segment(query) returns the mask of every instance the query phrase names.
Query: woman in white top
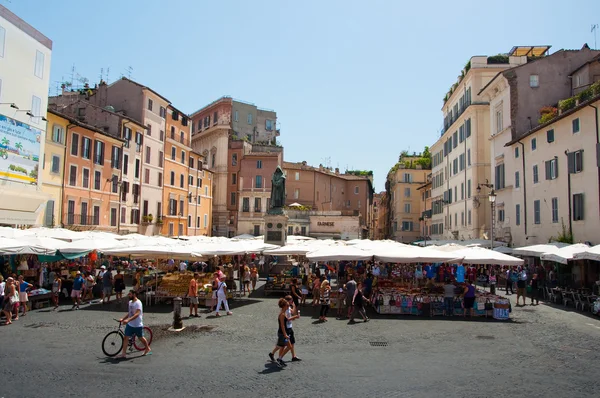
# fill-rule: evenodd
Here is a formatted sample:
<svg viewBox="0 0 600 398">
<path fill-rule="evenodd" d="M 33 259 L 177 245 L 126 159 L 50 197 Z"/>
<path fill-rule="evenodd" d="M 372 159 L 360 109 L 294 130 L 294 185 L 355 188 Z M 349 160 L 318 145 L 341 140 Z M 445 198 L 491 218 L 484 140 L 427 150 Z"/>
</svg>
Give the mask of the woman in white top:
<svg viewBox="0 0 600 398">
<path fill-rule="evenodd" d="M 232 313 L 229 308 L 227 298 L 227 286 L 225 282 L 223 281 L 219 281 L 217 288 L 216 294 L 218 302 L 217 303 L 216 312 L 216 316 L 220 318 L 220 316 L 219 312 L 222 304 L 224 304 L 227 315 L 232 315 Z"/>
</svg>

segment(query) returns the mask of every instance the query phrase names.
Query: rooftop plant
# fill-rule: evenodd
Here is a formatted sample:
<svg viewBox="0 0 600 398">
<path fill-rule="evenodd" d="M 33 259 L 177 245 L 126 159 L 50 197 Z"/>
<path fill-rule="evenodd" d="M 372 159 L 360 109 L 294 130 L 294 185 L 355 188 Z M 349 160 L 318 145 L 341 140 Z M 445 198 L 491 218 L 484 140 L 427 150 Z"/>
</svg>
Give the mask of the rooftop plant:
<svg viewBox="0 0 600 398">
<path fill-rule="evenodd" d="M 563 112 L 567 111 L 575 107 L 575 97 L 572 97 L 567 99 L 559 101 L 559 109 Z"/>
<path fill-rule="evenodd" d="M 488 57 L 487 60 L 487 64 L 506 64 L 509 62 L 509 58 L 507 55 L 503 54 L 499 54 L 497 55 Z"/>
<path fill-rule="evenodd" d="M 556 117 L 558 114 L 558 109 L 555 107 L 549 106 L 545 106 L 540 109 L 540 113 L 541 117 L 538 121 L 539 124 L 544 124 Z"/>
</svg>

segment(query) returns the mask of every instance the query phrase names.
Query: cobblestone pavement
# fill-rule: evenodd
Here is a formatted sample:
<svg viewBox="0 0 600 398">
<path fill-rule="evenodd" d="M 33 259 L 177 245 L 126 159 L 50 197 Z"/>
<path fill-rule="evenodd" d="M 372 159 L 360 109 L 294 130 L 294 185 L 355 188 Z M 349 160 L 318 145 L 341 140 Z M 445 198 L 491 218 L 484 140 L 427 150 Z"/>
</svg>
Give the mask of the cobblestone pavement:
<svg viewBox="0 0 600 398">
<path fill-rule="evenodd" d="M 217 318 L 203 313 L 200 319 L 183 319 L 186 329 L 178 334 L 164 330 L 172 320 L 171 306 L 163 305 L 145 308 L 145 324 L 154 328 L 153 356 L 142 357 L 137 352 L 124 362 L 105 358 L 101 349 L 101 342 L 105 334 L 117 326 L 112 320 L 125 314 L 125 305 L 92 305 L 73 312 L 67 304 L 57 312 L 45 310 L 32 311 L 10 326 L 0 327 L 0 373 L 3 397 L 52 397 L 125 395 L 186 397 L 205 395 L 234 397 L 275 396 L 313 397 L 330 396 L 432 397 L 489 397 L 517 395 L 523 397 L 598 397 L 600 393 L 600 319 L 548 305 L 530 306 L 514 308 L 511 322 L 497 322 L 492 320 L 428 319 L 406 316 L 373 316 L 372 322 L 351 324 L 335 318 L 333 309 L 328 323 L 318 324 L 316 311 L 308 307 L 302 309 L 302 318 L 294 323 L 298 354 L 304 361 L 280 369 L 267 362 L 267 354 L 275 344 L 277 297 L 265 298 L 258 292 L 251 297 L 231 303 L 234 315 Z M 388 346 L 372 346 L 370 342 L 385 342 Z"/>
</svg>

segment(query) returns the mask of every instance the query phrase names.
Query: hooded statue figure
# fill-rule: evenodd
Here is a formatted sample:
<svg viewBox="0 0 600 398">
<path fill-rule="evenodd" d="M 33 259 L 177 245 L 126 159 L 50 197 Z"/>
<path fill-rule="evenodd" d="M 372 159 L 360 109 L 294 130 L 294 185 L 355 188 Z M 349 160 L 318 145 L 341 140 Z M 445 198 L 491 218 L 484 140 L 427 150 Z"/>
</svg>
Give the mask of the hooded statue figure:
<svg viewBox="0 0 600 398">
<path fill-rule="evenodd" d="M 271 180 L 272 184 L 271 192 L 270 209 L 282 209 L 285 205 L 285 180 L 286 178 L 283 171 L 279 165 L 273 175 Z"/>
</svg>

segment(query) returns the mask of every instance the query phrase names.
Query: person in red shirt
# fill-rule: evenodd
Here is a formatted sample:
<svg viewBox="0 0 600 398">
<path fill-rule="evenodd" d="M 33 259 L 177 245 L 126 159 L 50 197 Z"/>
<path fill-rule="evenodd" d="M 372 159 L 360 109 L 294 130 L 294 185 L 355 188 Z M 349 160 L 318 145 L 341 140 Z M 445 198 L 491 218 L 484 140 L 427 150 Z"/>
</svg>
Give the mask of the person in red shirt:
<svg viewBox="0 0 600 398">
<path fill-rule="evenodd" d="M 440 282 L 444 282 L 445 280 L 446 272 L 446 268 L 444 264 L 441 264 L 438 269 L 439 279 Z"/>
</svg>

